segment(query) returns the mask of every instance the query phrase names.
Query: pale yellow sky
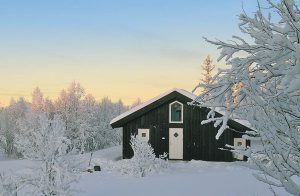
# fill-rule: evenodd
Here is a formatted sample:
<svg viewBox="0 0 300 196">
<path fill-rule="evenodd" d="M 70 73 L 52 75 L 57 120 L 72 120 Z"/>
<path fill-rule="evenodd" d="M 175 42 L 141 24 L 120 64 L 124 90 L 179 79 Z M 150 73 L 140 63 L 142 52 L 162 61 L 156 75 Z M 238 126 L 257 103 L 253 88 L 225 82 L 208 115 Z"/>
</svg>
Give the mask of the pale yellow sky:
<svg viewBox="0 0 300 196">
<path fill-rule="evenodd" d="M 112 64 L 105 69 L 97 69 L 87 71 L 83 64 L 67 68 L 66 67 L 54 66 L 39 67 L 38 69 L 28 68 L 21 72 L 17 73 L 7 70 L 5 75 L 0 78 L 1 84 L 5 81 L 12 81 L 10 85 L 1 85 L 1 89 L 0 98 L 2 106 L 9 104 L 11 98 L 16 99 L 21 96 L 30 101 L 33 89 L 37 86 L 41 89 L 45 96 L 53 100 L 56 99 L 62 89 L 66 89 L 72 81 L 79 82 L 85 89 L 87 93 L 91 93 L 98 101 L 107 95 L 110 98 L 114 101 L 121 99 L 126 104 L 130 104 L 139 97 L 145 101 L 163 92 L 175 87 L 191 91 L 199 81 L 201 77 L 201 66 L 203 59 L 196 59 L 183 62 L 165 62 L 165 65 L 157 66 L 158 62 L 151 62 L 145 61 L 135 62 L 135 64 L 144 64 L 139 67 L 132 67 L 129 65 L 124 65 L 122 69 L 109 69 L 115 66 Z"/>
<path fill-rule="evenodd" d="M 216 47 L 205 42 L 203 36 L 212 39 L 228 40 L 233 35 L 240 35 L 238 27 L 238 15 L 242 10 L 242 0 L 232 0 L 228 1 L 218 0 L 204 2 L 195 0 L 189 1 L 96 1 L 92 0 L 80 1 L 35 1 L 30 0 L 26 1 L 4 1 L 0 7 L 0 22 L 1 26 L 0 39 L 0 105 L 7 105 L 12 98 L 24 97 L 29 101 L 33 90 L 38 85 L 46 97 L 55 99 L 61 90 L 67 88 L 72 81 L 78 82 L 98 100 L 106 96 L 115 101 L 122 99 L 126 104 L 130 104 L 138 97 L 145 101 L 165 91 L 175 87 L 191 91 L 199 81 L 201 76 L 201 65 L 205 57 L 210 53 L 215 63 L 219 52 Z M 255 9 L 256 1 L 243 1 L 244 8 L 252 14 Z"/>
</svg>

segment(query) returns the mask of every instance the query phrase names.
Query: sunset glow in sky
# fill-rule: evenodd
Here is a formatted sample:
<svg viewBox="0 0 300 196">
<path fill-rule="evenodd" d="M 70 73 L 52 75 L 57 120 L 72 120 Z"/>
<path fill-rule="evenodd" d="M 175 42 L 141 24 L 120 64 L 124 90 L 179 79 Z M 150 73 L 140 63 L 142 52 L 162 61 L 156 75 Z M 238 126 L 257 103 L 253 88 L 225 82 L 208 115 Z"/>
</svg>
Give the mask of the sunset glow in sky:
<svg viewBox="0 0 300 196">
<path fill-rule="evenodd" d="M 216 47 L 204 42 L 202 37 L 217 38 L 224 40 L 230 39 L 232 34 L 239 34 L 237 25 L 238 21 L 238 15 L 242 10 L 242 0 L 212 0 L 208 1 L 200 0 L 191 1 L 161 0 L 151 0 L 147 1 L 135 0 L 130 1 L 122 0 L 26 0 L 6 1 L 0 0 L 0 68 L 1 72 L 0 83 L 0 105 L 7 105 L 12 97 L 17 98 L 21 95 L 30 100 L 31 93 L 36 86 L 40 87 L 46 97 L 55 98 L 63 88 L 67 88 L 70 83 L 74 80 L 80 83 L 87 91 L 95 96 L 97 100 L 107 96 L 114 100 L 121 98 L 126 104 L 131 104 L 138 96 L 144 101 L 174 87 L 190 90 L 197 84 L 201 76 L 201 63 L 209 53 L 216 60 L 218 53 Z M 256 1 L 244 0 L 243 5 L 246 11 L 250 14 L 255 10 Z"/>
</svg>

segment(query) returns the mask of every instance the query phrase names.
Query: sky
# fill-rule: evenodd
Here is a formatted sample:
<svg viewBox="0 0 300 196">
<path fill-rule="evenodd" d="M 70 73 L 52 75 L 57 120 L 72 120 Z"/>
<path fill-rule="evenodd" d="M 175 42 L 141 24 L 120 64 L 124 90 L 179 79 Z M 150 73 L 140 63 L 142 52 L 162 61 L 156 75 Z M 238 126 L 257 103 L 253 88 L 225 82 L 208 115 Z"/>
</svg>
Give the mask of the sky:
<svg viewBox="0 0 300 196">
<path fill-rule="evenodd" d="M 139 97 L 144 101 L 175 87 L 191 91 L 199 81 L 201 77 L 201 65 L 206 55 L 211 55 L 218 67 L 225 67 L 224 62 L 217 63 L 218 51 L 216 47 L 205 42 L 202 38 L 229 40 L 232 35 L 240 35 L 238 28 L 238 16 L 243 7 L 251 15 L 256 8 L 256 1 L 252 0 L 180 0 L 79 0 L 0 0 L 0 101 L 0 105 L 7 105 L 12 98 L 24 97 L 30 101 L 32 90 L 38 86 L 45 96 L 55 100 L 61 90 L 67 88 L 72 81 L 78 82 L 98 100 L 106 96 L 110 97 L 114 101 L 122 99 L 124 103 L 130 104 Z"/>
</svg>

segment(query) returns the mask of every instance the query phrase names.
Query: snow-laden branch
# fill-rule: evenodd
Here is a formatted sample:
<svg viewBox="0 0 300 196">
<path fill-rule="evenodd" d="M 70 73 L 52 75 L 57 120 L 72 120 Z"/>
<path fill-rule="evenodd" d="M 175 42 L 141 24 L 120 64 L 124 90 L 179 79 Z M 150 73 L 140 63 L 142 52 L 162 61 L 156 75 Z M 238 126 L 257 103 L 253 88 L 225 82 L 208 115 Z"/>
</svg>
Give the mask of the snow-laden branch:
<svg viewBox="0 0 300 196">
<path fill-rule="evenodd" d="M 299 129 L 300 121 L 300 25 L 300 11 L 293 0 L 281 0 L 278 4 L 268 0 L 271 14 L 265 16 L 260 6 L 252 18 L 243 12 L 239 17 L 240 21 L 239 27 L 242 33 L 246 34 L 252 38 L 251 43 L 241 37 L 233 36 L 233 41 L 227 42 L 218 40 L 214 41 L 205 38 L 206 41 L 215 45 L 221 50 L 219 60 L 225 59 L 226 63 L 231 65 L 231 68 L 219 71 L 213 79 L 213 83 L 208 85 L 202 84 L 196 86 L 195 90 L 200 87 L 208 90 L 201 94 L 190 104 L 202 107 L 213 108 L 203 123 L 213 122 L 219 128 L 216 136 L 217 140 L 221 134 L 226 131 L 228 119 L 237 118 L 249 121 L 254 131 L 246 132 L 244 138 L 259 141 L 259 147 L 252 147 L 245 149 L 239 149 L 232 147 L 233 151 L 244 154 L 262 171 L 263 175 L 257 175 L 258 179 L 273 186 L 282 186 L 291 194 L 300 195 L 300 186 L 295 179 L 300 177 L 300 133 Z M 224 115 L 216 118 L 215 113 L 216 108 L 223 111 Z M 277 14 L 279 21 L 271 18 L 272 14 Z M 242 51 L 244 57 L 239 57 Z"/>
</svg>

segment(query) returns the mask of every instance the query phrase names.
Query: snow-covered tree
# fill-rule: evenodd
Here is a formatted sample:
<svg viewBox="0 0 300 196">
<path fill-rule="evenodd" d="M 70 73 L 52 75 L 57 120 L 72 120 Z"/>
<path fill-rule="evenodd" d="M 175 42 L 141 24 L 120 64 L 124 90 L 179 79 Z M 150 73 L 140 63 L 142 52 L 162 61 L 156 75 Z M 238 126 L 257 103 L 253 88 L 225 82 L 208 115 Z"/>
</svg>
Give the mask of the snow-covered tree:
<svg viewBox="0 0 300 196">
<path fill-rule="evenodd" d="M 33 92 L 32 94 L 31 109 L 34 112 L 39 112 L 43 110 L 44 102 L 43 94 L 39 88 L 40 87 L 36 87 Z"/>
<path fill-rule="evenodd" d="M 60 95 L 56 103 L 57 112 L 61 115 L 65 125 L 67 138 L 70 139 L 71 143 L 71 148 L 75 147 L 76 148 L 81 151 L 83 151 L 82 146 L 82 142 L 84 142 L 82 139 L 82 129 L 80 129 L 81 123 L 80 117 L 80 113 L 81 101 L 85 94 L 85 92 L 83 88 L 79 83 L 74 82 L 73 81 L 67 90 L 67 91 L 63 90 Z"/>
<path fill-rule="evenodd" d="M 55 112 L 55 107 L 53 102 L 48 98 L 47 97 L 44 101 L 43 108 L 43 110 L 50 118 L 54 118 Z"/>
<path fill-rule="evenodd" d="M 259 140 L 261 144 L 259 147 L 239 148 L 233 147 L 235 151 L 247 156 L 257 166 L 261 173 L 256 175 L 258 179 L 273 186 L 284 187 L 286 191 L 292 194 L 300 195 L 300 185 L 297 181 L 300 177 L 300 133 L 298 128 L 300 123 L 300 12 L 294 0 L 282 0 L 276 3 L 268 0 L 270 14 L 266 16 L 265 11 L 259 6 L 253 18 L 244 13 L 239 16 L 240 22 L 239 27 L 242 33 L 249 36 L 244 39 L 237 36 L 233 36 L 234 41 L 228 42 L 206 40 L 221 49 L 220 59 L 225 58 L 227 64 L 232 66 L 227 69 L 220 69 L 217 75 L 213 77 L 214 83 L 196 86 L 208 89 L 191 103 L 205 107 L 213 108 L 203 123 L 214 122 L 219 128 L 216 139 L 226 130 L 229 118 L 235 118 L 245 119 L 249 121 L 254 131 L 248 131 L 244 138 Z M 225 111 L 221 118 L 215 116 L 215 108 Z M 233 94 L 233 86 L 240 83 L 240 88 Z M 270 15 L 275 14 L 274 20 Z"/>
<path fill-rule="evenodd" d="M 96 150 L 99 144 L 97 143 L 101 142 L 97 136 L 99 131 L 101 131 L 99 129 L 97 120 L 96 115 L 96 101 L 94 97 L 90 94 L 88 94 L 84 99 L 82 102 L 81 107 L 80 117 L 81 121 L 79 129 L 80 129 L 81 137 L 81 147 L 82 151 L 92 151 Z"/>
<path fill-rule="evenodd" d="M 206 84 L 210 84 L 212 83 L 212 79 L 213 75 L 212 73 L 216 66 L 216 65 L 213 64 L 213 61 L 209 54 L 204 61 L 202 65 L 203 74 L 202 72 L 203 78 L 201 80 L 202 83 Z"/>
<path fill-rule="evenodd" d="M 120 100 L 116 103 L 113 103 L 108 97 L 104 97 L 101 101 L 96 107 L 96 114 L 95 114 L 98 125 L 98 131 L 97 138 L 98 136 L 98 141 L 102 141 L 99 144 L 99 148 L 102 148 L 110 146 L 118 145 L 121 143 L 122 139 L 122 134 L 120 129 L 112 129 L 109 123 L 115 117 L 119 115 L 127 109 Z"/>
<path fill-rule="evenodd" d="M 5 154 L 9 157 L 14 156 L 18 156 L 17 152 L 14 146 L 15 142 L 15 138 L 16 134 L 18 134 L 17 122 L 21 119 L 25 118 L 26 114 L 29 110 L 28 103 L 25 102 L 23 98 L 21 98 L 17 101 L 12 100 L 9 106 L 1 110 L 0 117 L 0 148 L 2 148 Z"/>
<path fill-rule="evenodd" d="M 25 120 L 19 123 L 21 134 L 17 138 L 16 147 L 25 158 L 35 161 L 35 167 L 32 168 L 31 173 L 21 177 L 23 178 L 23 186 L 30 186 L 30 190 L 32 190 L 32 195 L 63 196 L 72 195 L 72 191 L 70 186 L 76 179 L 76 162 L 73 156 L 71 156 L 69 147 L 71 142 L 64 136 L 65 132 L 65 127 L 63 122 L 57 115 L 53 119 L 49 119 L 46 114 L 30 113 L 26 116 Z"/>
<path fill-rule="evenodd" d="M 138 98 L 131 104 L 130 109 L 135 107 L 141 104 L 142 102 L 140 98 Z"/>
<path fill-rule="evenodd" d="M 108 98 L 104 98 L 98 103 L 91 94 L 86 95 L 82 86 L 78 83 L 72 82 L 67 90 L 62 90 L 57 100 L 54 102 L 47 98 L 44 99 L 41 91 L 37 87 L 32 94 L 32 103 L 27 103 L 22 97 L 17 101 L 12 100 L 9 106 L 0 109 L 0 149 L 8 156 L 14 156 L 21 155 L 16 151 L 14 143 L 15 135 L 20 133 L 17 125 L 19 121 L 25 118 L 25 116 L 32 112 L 35 113 L 45 113 L 50 119 L 54 119 L 54 115 L 60 115 L 64 123 L 65 129 L 65 135 L 71 142 L 69 148 L 75 148 L 80 152 L 92 151 L 120 144 L 122 140 L 121 128 L 113 130 L 109 124 L 112 119 L 128 109 L 120 100 L 115 103 Z"/>
</svg>

